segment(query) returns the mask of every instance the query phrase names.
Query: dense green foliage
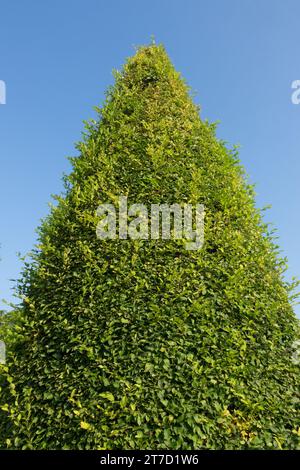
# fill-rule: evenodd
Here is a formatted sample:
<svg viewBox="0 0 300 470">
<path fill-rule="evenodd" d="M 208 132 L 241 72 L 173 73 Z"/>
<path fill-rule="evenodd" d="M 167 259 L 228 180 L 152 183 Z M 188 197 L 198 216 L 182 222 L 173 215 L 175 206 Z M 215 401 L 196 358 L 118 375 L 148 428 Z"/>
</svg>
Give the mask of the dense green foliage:
<svg viewBox="0 0 300 470">
<path fill-rule="evenodd" d="M 83 141 L 78 145 L 79 157 L 72 158 L 73 170 L 65 179 L 65 191 L 39 229 L 39 243 L 25 268 L 19 288 L 23 297 L 6 366 L 2 366 L 0 439 L 2 448 L 47 449 L 150 449 L 187 449 L 296 448 L 299 444 L 299 370 L 291 359 L 293 342 L 297 335 L 297 320 L 290 304 L 291 288 L 283 279 L 285 264 L 254 203 L 253 189 L 246 181 L 235 150 L 231 151 L 215 137 L 214 126 L 202 121 L 185 84 L 170 62 L 162 46 L 151 45 L 139 49 L 116 76 L 115 86 L 109 90 L 104 108 L 98 109 L 99 120 L 89 123 Z M 205 242 L 202 250 L 188 251 L 181 240 L 98 240 L 95 233 L 97 222 L 96 209 L 100 203 L 115 202 L 119 195 L 127 195 L 130 203 L 203 203 L 205 207 Z"/>
</svg>

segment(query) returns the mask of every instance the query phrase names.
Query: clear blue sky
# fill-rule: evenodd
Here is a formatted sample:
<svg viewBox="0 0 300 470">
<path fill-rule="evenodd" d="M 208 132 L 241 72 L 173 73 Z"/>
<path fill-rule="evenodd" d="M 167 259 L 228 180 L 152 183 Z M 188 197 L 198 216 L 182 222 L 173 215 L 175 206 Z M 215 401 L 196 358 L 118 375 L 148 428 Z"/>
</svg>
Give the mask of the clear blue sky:
<svg viewBox="0 0 300 470">
<path fill-rule="evenodd" d="M 32 1 L 1 0 L 0 5 L 0 80 L 5 80 L 7 87 L 7 105 L 0 105 L 0 147 L 1 169 L 0 203 L 1 217 L 0 244 L 0 297 L 11 301 L 11 280 L 18 277 L 21 265 L 16 252 L 24 254 L 32 248 L 36 238 L 35 230 L 41 217 L 47 214 L 51 194 L 60 192 L 62 188 L 61 175 L 71 169 L 66 157 L 75 154 L 74 143 L 80 139 L 84 120 L 94 117 L 93 106 L 102 104 L 106 87 L 113 82 L 112 68 L 120 68 L 126 57 L 134 53 L 134 46 L 149 42 L 152 34 L 158 42 L 163 42 L 174 64 L 197 93 L 196 101 L 201 104 L 203 117 L 213 121 L 220 120 L 218 135 L 230 144 L 241 143 L 241 159 L 252 181 L 257 184 L 257 206 L 273 205 L 265 217 L 278 228 L 279 243 L 289 262 L 289 276 L 300 276 L 299 228 L 300 172 L 300 106 L 291 103 L 291 82 L 300 78 L 299 42 L 300 38 L 300 2 L 296 0 L 150 0 L 70 0 Z"/>
</svg>

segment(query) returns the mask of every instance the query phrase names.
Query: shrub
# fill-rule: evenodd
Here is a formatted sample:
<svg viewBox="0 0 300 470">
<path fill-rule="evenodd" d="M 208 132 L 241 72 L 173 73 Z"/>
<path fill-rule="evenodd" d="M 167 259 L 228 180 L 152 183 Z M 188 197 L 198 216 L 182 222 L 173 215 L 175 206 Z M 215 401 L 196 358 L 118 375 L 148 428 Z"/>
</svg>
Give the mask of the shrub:
<svg viewBox="0 0 300 470">
<path fill-rule="evenodd" d="M 39 241 L 18 285 L 23 299 L 18 316 L 19 325 L 6 365 L 2 367 L 2 399 L 1 444 L 3 448 L 46 449 L 240 449 L 251 448 L 296 449 L 299 443 L 299 381 L 298 366 L 292 360 L 292 344 L 297 336 L 297 321 L 289 300 L 292 288 L 284 280 L 285 263 L 255 204 L 253 187 L 248 184 L 235 149 L 230 150 L 215 137 L 215 126 L 201 120 L 185 83 L 173 67 L 163 47 L 152 45 L 139 49 L 116 76 L 115 86 L 108 91 L 104 108 L 98 109 L 99 120 L 87 123 L 82 143 L 78 143 L 79 157 L 72 158 L 73 170 L 65 179 L 65 191 L 39 229 Z M 205 242 L 202 250 L 188 251 L 181 240 L 99 240 L 95 233 L 98 220 L 96 210 L 100 203 L 114 203 L 120 195 L 126 195 L 131 203 L 202 203 L 205 207 Z"/>
</svg>

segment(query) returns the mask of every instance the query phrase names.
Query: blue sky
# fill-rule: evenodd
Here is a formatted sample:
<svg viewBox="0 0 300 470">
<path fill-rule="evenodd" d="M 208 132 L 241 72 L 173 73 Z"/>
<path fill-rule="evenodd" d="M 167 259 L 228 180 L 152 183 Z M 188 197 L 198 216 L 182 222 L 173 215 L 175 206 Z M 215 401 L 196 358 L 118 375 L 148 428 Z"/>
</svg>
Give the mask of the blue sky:
<svg viewBox="0 0 300 470">
<path fill-rule="evenodd" d="M 299 229 L 300 171 L 300 105 L 291 104 L 292 82 L 300 78 L 299 41 L 300 2 L 296 0 L 180 0 L 110 0 L 53 0 L 46 2 L 30 1 L 0 0 L 0 79 L 5 81 L 7 89 L 7 104 L 0 106 L 0 155 L 1 163 L 0 208 L 1 212 L 0 249 L 0 298 L 12 300 L 10 279 L 18 278 L 21 266 L 17 253 L 25 254 L 31 249 L 36 239 L 35 230 L 41 218 L 47 214 L 51 195 L 62 190 L 61 175 L 71 169 L 67 157 L 75 154 L 74 143 L 80 139 L 84 120 L 94 117 L 93 106 L 102 104 L 107 86 L 113 83 L 112 68 L 120 69 L 126 57 L 134 53 L 134 46 L 147 43 L 153 34 L 157 42 L 163 42 L 173 62 L 197 94 L 195 100 L 201 105 L 202 117 L 221 122 L 217 134 L 229 144 L 241 144 L 240 156 L 252 183 L 256 182 L 257 206 L 273 205 L 264 218 L 277 227 L 280 247 L 289 261 L 289 276 L 300 277 Z"/>
</svg>

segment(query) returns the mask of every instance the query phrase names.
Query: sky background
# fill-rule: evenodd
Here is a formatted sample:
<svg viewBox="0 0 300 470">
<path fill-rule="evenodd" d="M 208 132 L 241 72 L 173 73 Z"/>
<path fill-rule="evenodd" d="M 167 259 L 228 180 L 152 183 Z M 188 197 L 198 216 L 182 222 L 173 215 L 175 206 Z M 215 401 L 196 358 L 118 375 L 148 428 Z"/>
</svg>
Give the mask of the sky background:
<svg viewBox="0 0 300 470">
<path fill-rule="evenodd" d="M 41 218 L 47 215 L 52 195 L 62 191 L 62 174 L 71 171 L 67 156 L 77 155 L 73 144 L 80 140 L 84 120 L 95 117 L 93 106 L 102 105 L 107 87 L 113 83 L 112 69 L 120 69 L 126 58 L 134 53 L 134 47 L 151 41 L 151 35 L 164 44 L 175 66 L 179 70 L 196 93 L 195 101 L 201 105 L 201 116 L 212 121 L 219 121 L 218 136 L 230 144 L 241 144 L 240 157 L 252 183 L 256 183 L 257 206 L 273 205 L 264 217 L 275 225 L 283 255 L 288 257 L 289 265 L 288 277 L 300 277 L 299 229 L 300 173 L 300 105 L 291 104 L 291 82 L 300 78 L 299 37 L 300 2 L 296 0 L 155 0 L 148 1 L 142 0 L 70 0 L 32 1 L 0 0 L 0 79 L 7 83 L 7 104 L 0 106 L 0 212 L 0 298 L 12 301 L 12 279 L 18 278 L 22 264 L 18 259 L 17 253 L 26 254 L 36 242 L 36 229 Z M 295 307 L 299 316 L 300 308 Z"/>
</svg>

